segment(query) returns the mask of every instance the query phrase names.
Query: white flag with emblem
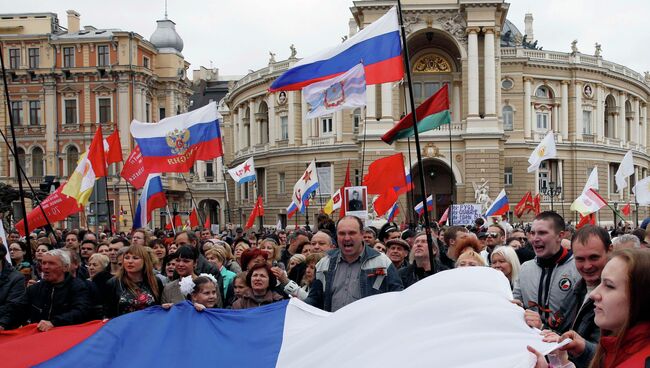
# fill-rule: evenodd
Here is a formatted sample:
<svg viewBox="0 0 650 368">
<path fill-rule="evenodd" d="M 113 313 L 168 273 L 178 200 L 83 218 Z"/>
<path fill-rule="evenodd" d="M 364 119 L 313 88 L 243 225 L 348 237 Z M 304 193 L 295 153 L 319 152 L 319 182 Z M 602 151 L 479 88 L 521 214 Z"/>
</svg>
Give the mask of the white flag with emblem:
<svg viewBox="0 0 650 368">
<path fill-rule="evenodd" d="M 362 107 L 366 105 L 366 87 L 365 74 L 363 64 L 358 64 L 341 75 L 315 83 L 309 85 L 302 90 L 305 100 L 309 105 L 309 110 L 307 114 L 307 118 L 314 118 L 329 114 L 347 108 L 351 108 Z"/>
<path fill-rule="evenodd" d="M 554 138 L 554 134 L 551 130 L 548 133 L 532 153 L 528 161 L 530 164 L 527 171 L 530 173 L 536 171 L 539 167 L 542 161 L 549 159 L 556 158 L 557 152 Z"/>
</svg>

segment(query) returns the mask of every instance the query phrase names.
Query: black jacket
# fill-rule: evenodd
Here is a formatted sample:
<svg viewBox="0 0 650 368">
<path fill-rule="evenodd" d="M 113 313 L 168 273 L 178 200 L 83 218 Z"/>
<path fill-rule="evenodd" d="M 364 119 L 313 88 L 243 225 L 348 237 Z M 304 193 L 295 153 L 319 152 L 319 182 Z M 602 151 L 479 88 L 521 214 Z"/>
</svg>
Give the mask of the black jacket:
<svg viewBox="0 0 650 368">
<path fill-rule="evenodd" d="M 440 271 L 448 270 L 449 268 L 436 259 L 434 260 L 435 264 L 435 272 L 426 271 L 422 268 L 418 268 L 415 263 L 409 264 L 407 267 L 401 268 L 398 271 L 403 285 L 405 289 L 417 282 Z"/>
<path fill-rule="evenodd" d="M 0 259 L 2 263 L 2 272 L 0 272 L 0 325 L 5 329 L 10 329 L 18 327 L 20 322 L 19 304 L 25 293 L 25 278 L 21 273 L 17 271 L 8 263 L 4 259 Z"/>
<path fill-rule="evenodd" d="M 90 292 L 86 283 L 80 279 L 74 278 L 67 272 L 63 282 L 55 285 L 45 281 L 38 282 L 28 288 L 21 303 L 27 319 L 30 323 L 37 323 L 43 320 L 49 321 L 55 326 L 63 326 L 83 323 L 91 320 L 90 313 L 91 309 Z"/>
<path fill-rule="evenodd" d="M 126 289 L 122 283 L 115 277 L 113 277 L 107 281 L 103 294 L 104 316 L 107 318 L 113 318 L 129 312 L 120 311 L 120 299 L 123 293 Z M 159 295 L 155 299 L 155 304 L 159 306 L 163 289 L 162 281 L 157 277 L 155 277 L 159 291 Z"/>
</svg>

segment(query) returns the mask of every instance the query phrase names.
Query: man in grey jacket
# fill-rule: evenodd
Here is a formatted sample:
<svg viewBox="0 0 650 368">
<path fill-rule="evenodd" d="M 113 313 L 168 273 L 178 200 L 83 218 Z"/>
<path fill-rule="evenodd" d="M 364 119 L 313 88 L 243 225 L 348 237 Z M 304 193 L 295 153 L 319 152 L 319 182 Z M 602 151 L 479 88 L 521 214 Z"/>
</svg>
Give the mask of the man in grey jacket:
<svg viewBox="0 0 650 368">
<path fill-rule="evenodd" d="M 558 327 L 560 317 L 558 313 L 562 304 L 568 299 L 575 298 L 573 291 L 574 287 L 581 277 L 576 268 L 572 252 L 562 247 L 561 242 L 564 235 L 565 227 L 564 219 L 557 213 L 548 210 L 537 215 L 533 221 L 530 233 L 531 242 L 536 256 L 533 260 L 525 262 L 521 267 L 518 280 L 514 283 L 513 297 L 522 303 L 524 308 L 527 309 L 525 316 L 526 322 L 530 325 L 534 320 L 541 319 L 544 328 L 551 328 Z"/>
</svg>

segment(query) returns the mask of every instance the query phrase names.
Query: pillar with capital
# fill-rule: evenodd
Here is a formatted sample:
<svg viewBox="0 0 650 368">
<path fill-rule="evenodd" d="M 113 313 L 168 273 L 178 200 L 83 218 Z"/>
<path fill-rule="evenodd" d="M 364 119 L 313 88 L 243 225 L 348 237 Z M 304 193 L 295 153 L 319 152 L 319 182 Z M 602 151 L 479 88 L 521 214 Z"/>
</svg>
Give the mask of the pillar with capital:
<svg viewBox="0 0 650 368">
<path fill-rule="evenodd" d="M 618 102 L 617 100 L 618 108 L 618 119 L 616 127 L 617 128 L 616 137 L 620 139 L 623 142 L 625 142 L 627 138 L 626 135 L 626 112 L 625 108 L 626 102 L 626 95 L 624 92 L 620 92 L 618 96 Z"/>
<path fill-rule="evenodd" d="M 574 107 L 575 113 L 575 136 L 574 140 L 582 140 L 582 136 L 585 129 L 583 125 L 582 100 L 582 84 L 576 81 L 574 85 L 575 103 Z M 590 121 L 585 123 L 590 124 Z M 590 132 L 592 130 L 586 130 Z"/>
<path fill-rule="evenodd" d="M 484 37 L 484 83 L 483 87 L 484 93 L 484 113 L 486 117 L 496 116 L 496 85 L 495 52 L 495 29 L 492 27 L 483 27 Z"/>
<path fill-rule="evenodd" d="M 468 118 L 477 118 L 479 114 L 479 64 L 478 41 L 478 37 L 479 27 L 467 27 L 468 41 Z"/>
<path fill-rule="evenodd" d="M 568 86 L 569 82 L 564 80 L 561 83 L 561 92 L 560 115 L 560 132 L 562 137 L 564 141 L 568 140 L 569 123 L 568 118 L 569 114 L 568 103 Z"/>
<path fill-rule="evenodd" d="M 523 111 L 524 127 L 524 135 L 525 139 L 530 139 L 532 136 L 532 122 L 531 99 L 531 88 L 532 78 L 528 77 L 524 77 L 524 107 Z"/>
</svg>

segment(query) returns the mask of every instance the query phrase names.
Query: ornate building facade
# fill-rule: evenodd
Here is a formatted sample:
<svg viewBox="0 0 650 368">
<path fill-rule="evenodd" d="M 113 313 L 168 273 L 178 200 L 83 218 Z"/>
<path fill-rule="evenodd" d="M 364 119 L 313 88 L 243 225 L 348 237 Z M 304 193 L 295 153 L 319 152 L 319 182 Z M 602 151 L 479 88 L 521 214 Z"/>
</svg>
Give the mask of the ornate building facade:
<svg viewBox="0 0 650 368">
<path fill-rule="evenodd" d="M 148 40 L 136 33 L 117 29 L 100 29 L 90 26 L 80 27 L 80 14 L 70 9 L 67 13 L 67 29 L 61 26 L 55 13 L 4 14 L 0 16 L 0 39 L 8 77 L 11 106 L 0 105 L 0 127 L 11 139 L 9 127 L 9 113 L 13 115 L 21 164 L 33 184 L 38 184 L 49 176 L 64 182 L 74 170 L 79 156 L 87 149 L 97 127 L 101 126 L 105 137 L 118 127 L 125 159 L 133 146 L 129 131 L 130 122 L 134 119 L 141 121 L 154 121 L 186 111 L 191 92 L 186 74 L 189 64 L 182 55 L 183 42 L 175 30 L 175 23 L 167 19 L 159 20 L 157 29 Z M 126 187 L 125 181 L 120 179 L 121 163 L 109 166 L 108 189 L 108 202 L 103 182 L 96 185 L 97 198 L 91 197 L 93 201 L 80 216 L 69 218 L 65 226 L 71 227 L 100 225 L 107 226 L 110 214 L 114 215 L 119 230 L 129 230 L 137 195 Z M 179 176 L 169 174 L 164 178 L 169 200 L 176 209 L 187 202 L 185 185 Z M 16 186 L 16 168 L 5 144 L 0 144 L 0 180 Z M 158 225 L 161 216 L 155 216 Z M 14 211 L 20 219 L 20 211 Z"/>
<path fill-rule="evenodd" d="M 487 184 L 492 199 L 504 187 L 513 207 L 527 190 L 542 194 L 542 208 L 555 210 L 573 221 L 576 215 L 569 211 L 570 204 L 580 193 L 592 169 L 598 166 L 600 194 L 613 205 L 630 203 L 636 212 L 632 190 L 637 178 L 647 177 L 649 168 L 647 107 L 650 91 L 649 77 L 602 58 L 599 44 L 593 53 L 581 52 L 574 41 L 569 52 L 539 50 L 534 37 L 532 14 L 525 17 L 525 35 L 507 18 L 509 4 L 503 1 L 403 0 L 403 8 L 416 104 L 422 102 L 445 84 L 449 84 L 452 124 L 420 135 L 427 193 L 435 196 L 433 217 L 439 218 L 450 203 L 475 203 L 474 185 Z M 373 160 L 398 152 L 415 157 L 415 146 L 404 139 L 389 146 L 379 139 L 407 110 L 408 93 L 401 82 L 367 86 L 367 108 L 341 112 L 319 119 L 306 119 L 307 106 L 299 91 L 274 93 L 267 92 L 272 81 L 297 61 L 294 48 L 287 60 L 276 61 L 273 54 L 267 67 L 254 71 L 234 83 L 222 103 L 227 166 L 231 167 L 254 155 L 258 179 L 256 185 L 236 186 L 227 179 L 230 208 L 241 223 L 250 211 L 258 193 L 265 197 L 265 225 L 272 226 L 279 220 L 286 224 L 286 211 L 294 184 L 312 159 L 316 159 L 321 191 L 311 203 L 309 222 L 313 224 L 319 208 L 343 182 L 346 168 L 350 161 L 352 182 L 357 185 Z M 381 17 L 393 4 L 372 0 L 356 0 L 351 10 L 350 35 Z M 536 173 L 527 173 L 528 157 L 548 131 L 554 131 L 558 152 L 557 159 L 544 162 Z M 623 193 L 616 193 L 614 174 L 627 150 L 633 150 L 635 171 Z M 410 221 L 414 214 L 411 209 L 421 198 L 417 186 L 414 198 L 402 195 L 400 221 Z M 420 173 L 413 158 L 411 171 L 414 183 L 418 183 Z M 599 216 L 602 221 L 613 221 L 612 211 L 602 210 Z M 550 188 L 561 188 L 561 194 L 552 197 Z M 301 214 L 295 221 L 304 225 L 305 217 Z M 639 211 L 639 218 L 647 215 L 643 206 Z"/>
</svg>

